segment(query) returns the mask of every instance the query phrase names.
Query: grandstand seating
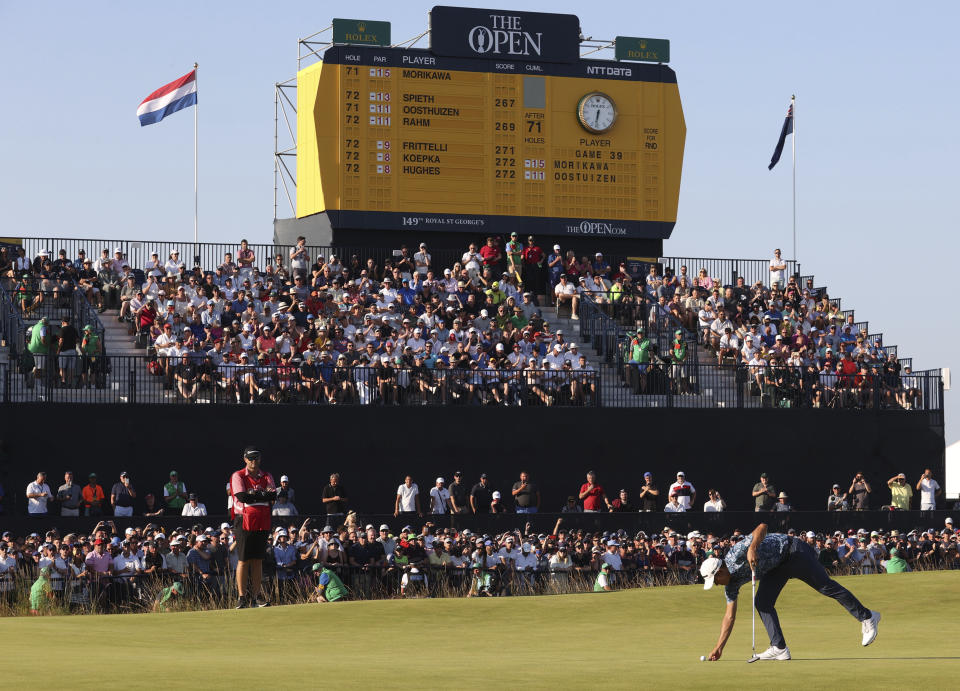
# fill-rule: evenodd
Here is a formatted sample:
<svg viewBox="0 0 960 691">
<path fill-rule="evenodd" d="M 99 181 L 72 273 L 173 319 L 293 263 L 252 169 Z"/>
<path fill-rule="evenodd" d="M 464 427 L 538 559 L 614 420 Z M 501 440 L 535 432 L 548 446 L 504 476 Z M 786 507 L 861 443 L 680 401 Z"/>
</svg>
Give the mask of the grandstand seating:
<svg viewBox="0 0 960 691">
<path fill-rule="evenodd" d="M 576 314 L 570 313 L 570 301 L 553 304 L 552 286 L 559 274 L 527 266 L 526 276 L 498 257 L 441 252 L 435 258 L 419 253 L 305 247 L 312 262 L 294 267 L 287 248 L 251 244 L 256 264 L 246 269 L 235 264 L 239 246 L 194 245 L 194 262 L 182 262 L 178 248 L 166 243 L 27 239 L 30 268 L 5 280 L 4 331 L 26 331 L 37 318 L 69 313 L 77 325 L 89 323 L 102 338 L 114 378 L 113 391 L 81 400 L 115 400 L 125 386 L 143 402 L 173 401 L 491 404 L 718 407 L 813 405 L 859 407 L 940 407 L 935 373 L 916 373 L 904 385 L 900 368 L 912 365 L 848 310 L 790 262 L 790 285 L 771 293 L 763 260 L 664 259 L 636 274 L 615 256 L 611 267 L 598 254 L 599 272 L 587 257 L 562 256 L 568 279 L 581 300 Z M 825 349 L 829 343 L 835 352 L 851 350 L 857 370 L 838 380 Z M 635 333 L 641 325 L 652 342 L 650 362 L 629 364 Z M 703 305 L 714 302 L 730 319 L 732 342 L 720 347 L 716 313 Z M 790 339 L 799 329 L 815 337 L 812 349 L 801 337 L 785 349 L 774 338 L 779 329 Z M 756 359 L 743 344 L 750 337 L 765 340 Z M 6 337 L 14 349 L 25 346 L 26 333 Z M 683 362 L 674 359 L 674 342 L 685 344 Z M 80 243 L 100 253 L 92 263 Z M 118 311 L 122 298 L 138 309 Z M 35 394 L 30 387 L 20 387 L 25 401 Z M 791 350 L 802 352 L 799 361 L 788 357 Z M 61 245 L 56 261 L 49 248 Z M 89 289 L 113 283 L 113 290 Z M 101 321 L 92 303 L 105 312 Z M 690 293 L 699 286 L 701 299 Z"/>
</svg>

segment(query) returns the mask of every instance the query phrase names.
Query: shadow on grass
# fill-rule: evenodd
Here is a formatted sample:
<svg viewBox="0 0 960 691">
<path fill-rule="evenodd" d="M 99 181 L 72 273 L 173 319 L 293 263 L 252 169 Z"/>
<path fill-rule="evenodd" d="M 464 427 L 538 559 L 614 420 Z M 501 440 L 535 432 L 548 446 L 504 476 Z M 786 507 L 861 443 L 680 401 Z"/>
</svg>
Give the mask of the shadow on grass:
<svg viewBox="0 0 960 691">
<path fill-rule="evenodd" d="M 813 661 L 817 662 L 830 661 L 841 661 L 856 660 L 860 661 L 873 660 L 902 660 L 906 661 L 927 660 L 960 660 L 960 656 L 907 656 L 897 657 L 884 655 L 880 657 L 851 656 L 847 657 L 813 657 L 807 658 L 793 657 L 792 661 Z"/>
</svg>

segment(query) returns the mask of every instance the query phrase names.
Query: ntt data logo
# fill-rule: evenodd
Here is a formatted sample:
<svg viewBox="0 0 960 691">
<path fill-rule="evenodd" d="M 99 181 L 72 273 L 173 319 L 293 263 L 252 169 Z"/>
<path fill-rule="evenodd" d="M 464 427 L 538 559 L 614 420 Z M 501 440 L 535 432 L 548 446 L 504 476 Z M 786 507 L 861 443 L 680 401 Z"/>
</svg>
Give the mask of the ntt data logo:
<svg viewBox="0 0 960 691">
<path fill-rule="evenodd" d="M 473 51 L 480 54 L 528 56 L 532 55 L 540 56 L 542 45 L 542 32 L 531 33 L 523 30 L 520 16 L 491 15 L 491 26 L 476 25 L 468 33 L 468 44 Z"/>
<path fill-rule="evenodd" d="M 627 229 L 621 226 L 617 226 L 609 222 L 602 222 L 583 220 L 577 225 L 567 225 L 567 232 L 571 234 L 588 235 L 600 235 L 623 236 L 627 235 Z"/>
</svg>

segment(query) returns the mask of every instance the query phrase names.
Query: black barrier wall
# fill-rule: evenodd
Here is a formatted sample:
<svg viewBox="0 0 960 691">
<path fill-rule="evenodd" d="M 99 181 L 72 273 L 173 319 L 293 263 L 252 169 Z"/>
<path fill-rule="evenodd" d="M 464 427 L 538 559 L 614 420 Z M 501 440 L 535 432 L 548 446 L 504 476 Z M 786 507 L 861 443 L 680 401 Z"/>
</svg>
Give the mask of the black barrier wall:
<svg viewBox="0 0 960 691">
<path fill-rule="evenodd" d="M 928 466 L 943 485 L 943 436 L 924 413 L 814 410 L 745 410 L 486 408 L 232 406 L 44 405 L 0 406 L 0 479 L 6 491 L 5 512 L 26 514 L 25 488 L 39 470 L 45 470 L 54 494 L 68 468 L 82 485 L 90 472 L 96 472 L 106 494 L 121 472 L 128 471 L 141 499 L 149 491 L 159 496 L 171 470 L 177 470 L 189 491 L 198 493 L 212 515 L 226 513 L 226 486 L 230 473 L 242 466 L 242 448 L 251 443 L 264 451 L 264 467 L 278 480 L 283 473 L 291 477 L 300 513 L 322 513 L 320 494 L 331 472 L 340 472 L 352 508 L 363 514 L 391 513 L 397 487 L 409 473 L 420 486 L 426 511 L 428 493 L 438 475 L 451 482 L 454 471 L 462 469 L 468 487 L 486 472 L 492 487 L 501 491 L 509 508 L 510 489 L 523 468 L 540 487 L 543 512 L 559 511 L 567 496 L 577 494 L 587 470 L 593 469 L 612 500 L 623 487 L 637 497 L 646 470 L 653 473 L 665 505 L 667 488 L 681 469 L 697 490 L 696 509 L 700 509 L 710 487 L 719 490 L 731 510 L 752 510 L 751 491 L 761 472 L 767 472 L 778 491 L 786 491 L 795 509 L 821 511 L 834 481 L 845 489 L 860 469 L 873 485 L 872 508 L 890 502 L 885 480 L 902 471 L 913 485 Z"/>
</svg>

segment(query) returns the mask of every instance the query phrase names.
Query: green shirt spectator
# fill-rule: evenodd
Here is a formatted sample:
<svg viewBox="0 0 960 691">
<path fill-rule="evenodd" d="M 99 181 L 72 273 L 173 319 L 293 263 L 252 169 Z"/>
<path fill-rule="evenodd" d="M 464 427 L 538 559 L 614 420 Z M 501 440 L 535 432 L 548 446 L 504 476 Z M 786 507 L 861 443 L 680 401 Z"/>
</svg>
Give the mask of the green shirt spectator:
<svg viewBox="0 0 960 691">
<path fill-rule="evenodd" d="M 177 581 L 170 586 L 162 589 L 160 596 L 157 601 L 155 609 L 158 611 L 166 611 L 168 602 L 174 595 L 179 596 L 183 594 L 183 586 L 181 582 Z"/>
</svg>

